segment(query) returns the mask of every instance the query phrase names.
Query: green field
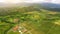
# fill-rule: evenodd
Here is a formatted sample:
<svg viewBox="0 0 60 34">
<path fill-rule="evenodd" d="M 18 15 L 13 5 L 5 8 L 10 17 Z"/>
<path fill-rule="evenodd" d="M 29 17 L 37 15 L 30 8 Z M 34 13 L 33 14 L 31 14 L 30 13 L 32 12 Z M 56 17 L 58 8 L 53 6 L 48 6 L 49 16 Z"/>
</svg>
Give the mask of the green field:
<svg viewBox="0 0 60 34">
<path fill-rule="evenodd" d="M 56 11 L 55 13 L 55 11 L 51 11 L 42 9 L 38 9 L 33 7 L 21 7 L 23 8 L 18 7 L 20 8 L 0 8 L 0 34 L 20 34 L 18 30 L 17 30 L 14 32 L 13 28 L 18 25 L 27 29 L 27 32 L 23 32 L 23 34 L 29 34 L 28 30 L 29 32 L 30 30 L 30 34 L 60 34 L 60 12 Z M 16 19 L 15 21 L 13 20 Z"/>
</svg>

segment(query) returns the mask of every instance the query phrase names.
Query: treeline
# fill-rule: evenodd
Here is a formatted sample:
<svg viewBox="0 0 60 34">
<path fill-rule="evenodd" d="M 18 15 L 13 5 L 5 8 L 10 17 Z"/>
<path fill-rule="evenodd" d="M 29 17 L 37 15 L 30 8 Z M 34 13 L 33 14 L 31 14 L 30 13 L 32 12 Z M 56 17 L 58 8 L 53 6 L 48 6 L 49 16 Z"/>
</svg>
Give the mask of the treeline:
<svg viewBox="0 0 60 34">
<path fill-rule="evenodd" d="M 0 8 L 0 16 L 2 16 L 12 14 L 23 12 L 28 12 L 31 11 L 29 12 L 34 11 L 40 11 L 40 9 L 38 8 L 32 7 L 34 6 L 30 6 L 28 7 L 21 7 L 9 8 Z"/>
</svg>

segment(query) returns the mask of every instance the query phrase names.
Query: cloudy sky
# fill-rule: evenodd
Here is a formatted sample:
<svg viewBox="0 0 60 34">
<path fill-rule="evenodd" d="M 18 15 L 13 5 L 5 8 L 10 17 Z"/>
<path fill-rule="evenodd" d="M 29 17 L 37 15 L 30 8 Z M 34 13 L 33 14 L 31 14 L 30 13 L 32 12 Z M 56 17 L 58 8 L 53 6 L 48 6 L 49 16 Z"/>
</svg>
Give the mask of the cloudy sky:
<svg viewBox="0 0 60 34">
<path fill-rule="evenodd" d="M 45 2 L 56 3 L 60 3 L 60 0 L 0 0 L 0 2 L 7 3 L 19 3 L 23 2 L 34 3 Z"/>
</svg>

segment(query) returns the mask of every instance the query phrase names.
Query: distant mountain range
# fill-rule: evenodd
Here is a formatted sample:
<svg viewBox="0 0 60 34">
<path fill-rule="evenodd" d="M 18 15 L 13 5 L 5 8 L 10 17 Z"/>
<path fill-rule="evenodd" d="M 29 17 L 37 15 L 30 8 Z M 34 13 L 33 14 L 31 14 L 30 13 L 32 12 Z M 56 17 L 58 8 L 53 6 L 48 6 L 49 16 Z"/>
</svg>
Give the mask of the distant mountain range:
<svg viewBox="0 0 60 34">
<path fill-rule="evenodd" d="M 41 3 L 41 5 L 46 7 L 53 8 L 60 8 L 60 4 L 48 3 Z"/>
<path fill-rule="evenodd" d="M 60 11 L 60 4 L 48 3 L 42 3 L 40 4 L 43 8 L 44 9 L 56 11 Z"/>
<path fill-rule="evenodd" d="M 44 2 L 46 3 L 18 3 L 14 4 L 10 3 L 11 4 L 6 3 L 8 4 L 4 3 L 0 3 L 0 7 L 11 7 L 22 6 L 34 6 L 39 8 L 48 9 L 55 10 L 53 9 L 58 10 L 60 10 L 60 4 L 48 3 Z"/>
<path fill-rule="evenodd" d="M 0 7 L 11 7 L 22 6 L 31 6 L 33 4 L 29 3 L 14 3 L 16 4 L 12 3 L 7 4 L 9 3 L 0 3 Z"/>
</svg>

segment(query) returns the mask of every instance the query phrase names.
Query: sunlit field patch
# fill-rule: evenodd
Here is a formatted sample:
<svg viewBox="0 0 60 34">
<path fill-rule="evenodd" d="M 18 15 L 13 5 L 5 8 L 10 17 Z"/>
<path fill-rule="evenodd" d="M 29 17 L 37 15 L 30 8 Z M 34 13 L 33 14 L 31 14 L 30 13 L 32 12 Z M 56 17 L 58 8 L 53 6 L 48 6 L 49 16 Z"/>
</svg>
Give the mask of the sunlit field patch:
<svg viewBox="0 0 60 34">
<path fill-rule="evenodd" d="M 60 25 L 60 20 L 58 20 L 54 22 L 56 25 Z"/>
</svg>

